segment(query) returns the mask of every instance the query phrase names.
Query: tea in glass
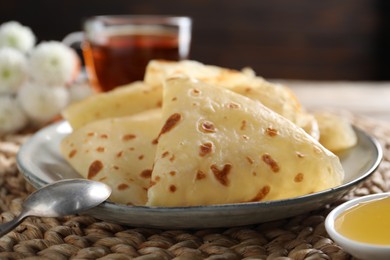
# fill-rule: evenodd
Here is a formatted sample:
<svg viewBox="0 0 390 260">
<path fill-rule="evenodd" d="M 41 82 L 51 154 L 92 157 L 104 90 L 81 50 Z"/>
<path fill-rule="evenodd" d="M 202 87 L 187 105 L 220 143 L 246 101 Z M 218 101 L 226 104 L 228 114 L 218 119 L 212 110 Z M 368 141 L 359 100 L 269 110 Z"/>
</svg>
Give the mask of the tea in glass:
<svg viewBox="0 0 390 260">
<path fill-rule="evenodd" d="M 187 17 L 145 16 L 99 16 L 88 19 L 85 23 L 85 40 L 82 45 L 83 52 L 88 76 L 92 84 L 96 87 L 98 91 L 108 91 L 118 86 L 124 85 L 134 81 L 143 80 L 145 69 L 149 61 L 154 59 L 175 60 L 187 59 L 189 54 L 191 35 L 191 19 Z"/>
</svg>

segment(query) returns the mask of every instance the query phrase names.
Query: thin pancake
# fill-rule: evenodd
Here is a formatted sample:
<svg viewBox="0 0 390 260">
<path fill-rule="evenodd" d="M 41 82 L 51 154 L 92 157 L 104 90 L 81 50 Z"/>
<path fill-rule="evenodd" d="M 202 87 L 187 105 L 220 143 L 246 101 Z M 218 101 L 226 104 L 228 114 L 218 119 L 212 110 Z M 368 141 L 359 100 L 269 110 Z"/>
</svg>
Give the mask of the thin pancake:
<svg viewBox="0 0 390 260">
<path fill-rule="evenodd" d="M 223 88 L 213 86 L 183 78 L 175 78 L 167 81 L 164 91 L 163 102 L 163 119 L 165 123 L 160 132 L 152 176 L 152 186 L 148 189 L 148 206 L 182 206 L 220 204 L 283 199 L 307 194 L 330 188 L 340 184 L 343 178 L 343 171 L 339 159 L 316 141 L 302 129 L 258 102 Z"/>
<path fill-rule="evenodd" d="M 153 60 L 148 65 L 146 71 L 144 80 L 146 84 L 157 87 L 162 85 L 167 78 L 181 76 L 197 79 L 206 83 L 217 86 L 221 86 L 260 102 L 267 107 L 290 120 L 297 125 L 305 130 L 315 138 L 318 139 L 319 134 L 317 124 L 315 118 L 304 110 L 293 92 L 287 87 L 283 85 L 269 82 L 260 77 L 256 77 L 253 73 L 246 73 L 239 71 L 211 65 L 206 65 L 199 62 L 187 60 L 177 62 L 173 61 Z"/>
<path fill-rule="evenodd" d="M 71 125 L 75 129 L 79 128 L 90 122 L 102 119 L 114 117 L 128 116 L 145 111 L 146 110 L 161 107 L 162 89 L 160 88 L 151 87 L 142 82 L 136 82 L 125 86 L 119 87 L 109 92 L 102 92 L 89 97 L 76 103 L 72 104 L 63 111 L 62 115 Z"/>
<path fill-rule="evenodd" d="M 147 189 L 150 184 L 150 177 L 153 164 L 156 147 L 156 139 L 162 124 L 160 110 L 154 110 L 127 117 L 115 118 L 106 119 L 92 122 L 76 130 L 64 139 L 61 144 L 61 151 L 64 157 L 73 167 L 78 172 L 85 178 L 101 181 L 109 185 L 113 190 L 110 199 L 119 203 L 133 205 L 145 205 L 147 198 Z"/>
</svg>

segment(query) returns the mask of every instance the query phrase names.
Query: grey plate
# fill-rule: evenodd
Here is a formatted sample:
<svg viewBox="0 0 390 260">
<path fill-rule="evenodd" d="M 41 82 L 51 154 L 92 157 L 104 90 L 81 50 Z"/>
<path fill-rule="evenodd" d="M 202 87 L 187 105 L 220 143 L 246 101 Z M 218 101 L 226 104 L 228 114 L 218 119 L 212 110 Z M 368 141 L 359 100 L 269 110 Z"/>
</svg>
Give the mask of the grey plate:
<svg viewBox="0 0 390 260">
<path fill-rule="evenodd" d="M 284 200 L 208 206 L 176 207 L 155 207 L 129 206 L 106 202 L 84 213 L 103 220 L 134 226 L 150 227 L 170 229 L 175 228 L 206 228 L 239 226 L 265 222 L 293 216 L 308 212 L 319 208 L 338 199 L 364 180 L 376 170 L 382 158 L 382 151 L 378 142 L 358 128 L 354 128 L 358 137 L 358 144 L 353 148 L 339 154 L 346 176 L 343 184 L 335 188 L 304 196 Z M 17 165 L 26 178 L 34 187 L 38 188 L 58 180 L 81 177 L 62 157 L 59 150 L 61 140 L 72 131 L 67 122 L 59 122 L 41 130 L 22 146 L 17 156 Z"/>
</svg>

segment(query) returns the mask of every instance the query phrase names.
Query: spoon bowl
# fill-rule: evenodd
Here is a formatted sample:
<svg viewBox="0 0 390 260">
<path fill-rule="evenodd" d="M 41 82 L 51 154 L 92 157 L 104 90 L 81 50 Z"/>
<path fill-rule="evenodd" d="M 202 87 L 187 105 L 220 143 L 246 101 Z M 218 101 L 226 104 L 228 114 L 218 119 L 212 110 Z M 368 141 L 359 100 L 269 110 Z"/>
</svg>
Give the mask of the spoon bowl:
<svg viewBox="0 0 390 260">
<path fill-rule="evenodd" d="M 0 236 L 4 235 L 10 231 L 20 223 L 25 218 L 29 216 L 50 217 L 56 217 L 77 214 L 97 206 L 106 200 L 111 195 L 111 188 L 104 183 L 83 179 L 66 179 L 49 184 L 34 192 L 23 202 L 21 214 L 11 221 L 0 225 Z"/>
</svg>

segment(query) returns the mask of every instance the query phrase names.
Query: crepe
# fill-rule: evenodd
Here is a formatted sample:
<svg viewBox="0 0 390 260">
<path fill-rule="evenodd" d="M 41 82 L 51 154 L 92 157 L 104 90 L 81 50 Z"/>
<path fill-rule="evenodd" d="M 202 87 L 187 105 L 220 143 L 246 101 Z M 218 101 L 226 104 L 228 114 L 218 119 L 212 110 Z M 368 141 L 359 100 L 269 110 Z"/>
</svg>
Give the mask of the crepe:
<svg viewBox="0 0 390 260">
<path fill-rule="evenodd" d="M 73 129 L 79 128 L 90 122 L 91 122 L 101 119 L 113 117 L 128 116 L 150 109 L 161 107 L 162 103 L 162 90 L 160 87 L 156 88 L 151 87 L 142 82 L 136 82 L 125 86 L 119 87 L 109 92 L 98 93 L 68 107 L 62 112 L 63 117 L 69 122 Z"/>
<path fill-rule="evenodd" d="M 342 183 L 344 173 L 339 159 L 310 136 L 304 130 L 260 103 L 226 89 L 186 78 L 175 78 L 167 80 L 164 90 L 162 115 L 164 124 L 159 134 L 155 160 L 151 178 L 151 186 L 148 190 L 147 206 L 192 206 L 274 200 L 295 197 L 327 189 Z"/>
<path fill-rule="evenodd" d="M 256 77 L 253 73 L 246 73 L 235 70 L 209 65 L 205 65 L 199 62 L 187 60 L 177 62 L 173 61 L 153 60 L 147 65 L 144 81 L 147 85 L 161 87 L 167 78 L 181 76 L 194 78 L 212 85 L 225 87 L 235 92 L 260 102 L 267 107 L 288 119 L 300 127 L 304 129 L 315 138 L 318 139 L 319 133 L 317 123 L 314 117 L 305 111 L 292 91 L 287 87 L 283 85 L 269 82 L 260 77 Z"/>
<path fill-rule="evenodd" d="M 249 79 L 245 82 L 241 82 L 236 85 L 229 87 L 230 90 L 260 102 L 265 106 L 282 116 L 288 119 L 298 126 L 304 129 L 308 133 L 318 140 L 320 134 L 317 122 L 314 116 L 305 111 L 292 91 L 288 88 L 286 86 L 269 82 L 259 77 Z"/>
<path fill-rule="evenodd" d="M 328 112 L 315 112 L 314 115 L 318 122 L 320 133 L 320 143 L 328 149 L 333 152 L 338 152 L 352 147 L 357 144 L 357 136 L 352 126 L 349 121 L 335 114 Z"/>
<path fill-rule="evenodd" d="M 164 81 L 169 77 L 186 76 L 191 78 L 195 78 L 201 81 L 214 85 L 223 85 L 227 87 L 235 86 L 242 82 L 246 82 L 248 79 L 255 78 L 254 73 L 244 73 L 236 70 L 210 65 L 206 65 L 196 61 L 190 60 L 175 61 L 159 60 L 153 60 L 148 63 L 145 74 L 144 81 L 147 84 L 151 86 L 161 86 Z"/>
<path fill-rule="evenodd" d="M 112 189 L 112 194 L 110 198 L 114 202 L 130 205 L 145 205 L 147 198 L 147 190 L 150 184 L 150 177 L 152 169 L 156 147 L 156 139 L 162 124 L 160 110 L 153 110 L 127 117 L 105 119 L 92 122 L 76 130 L 64 139 L 61 144 L 61 151 L 64 157 L 76 171 L 86 178 L 103 182 L 109 185 Z"/>
</svg>

